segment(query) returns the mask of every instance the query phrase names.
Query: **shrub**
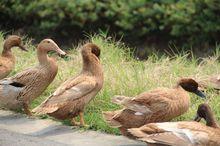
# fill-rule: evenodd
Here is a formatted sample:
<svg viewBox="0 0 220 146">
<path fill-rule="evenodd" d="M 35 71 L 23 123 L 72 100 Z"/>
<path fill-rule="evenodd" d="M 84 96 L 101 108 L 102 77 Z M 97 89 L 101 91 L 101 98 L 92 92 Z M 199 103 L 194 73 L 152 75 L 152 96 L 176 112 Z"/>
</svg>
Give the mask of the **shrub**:
<svg viewBox="0 0 220 146">
<path fill-rule="evenodd" d="M 155 37 L 161 39 L 174 40 L 191 43 L 200 44 L 200 42 L 215 43 L 218 41 L 220 29 L 220 1 L 216 0 L 168 0 L 164 1 L 158 0 L 153 0 L 149 1 L 143 0 L 113 0 L 109 1 L 103 0 L 40 0 L 36 1 L 8 0 L 2 0 L 0 3 L 0 14 L 1 28 L 14 29 L 23 29 L 33 35 L 48 35 L 71 36 L 74 34 L 81 35 L 83 31 L 93 31 L 97 33 L 98 29 L 109 30 L 111 34 L 116 32 L 118 36 L 122 35 L 126 38 L 135 39 Z"/>
</svg>

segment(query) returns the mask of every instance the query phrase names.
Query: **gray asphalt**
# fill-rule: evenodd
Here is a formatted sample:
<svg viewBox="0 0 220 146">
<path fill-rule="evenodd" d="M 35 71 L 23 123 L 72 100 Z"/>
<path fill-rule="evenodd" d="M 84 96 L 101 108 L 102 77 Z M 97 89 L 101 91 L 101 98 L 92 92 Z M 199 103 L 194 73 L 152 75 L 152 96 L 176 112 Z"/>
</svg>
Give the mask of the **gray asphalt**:
<svg viewBox="0 0 220 146">
<path fill-rule="evenodd" d="M 14 132 L 2 129 L 0 129 L 0 145 L 3 146 L 67 146 L 67 144 L 64 144 L 56 142 L 53 141 L 40 138 L 26 135 L 25 134 L 21 134 Z"/>
<path fill-rule="evenodd" d="M 58 122 L 53 121 L 49 119 L 27 118 L 26 116 L 8 111 L 0 110 L 0 145 L 3 146 L 61 146 L 65 145 L 80 146 L 146 146 L 146 144 L 138 141 L 131 140 L 125 137 L 112 135 L 90 130 L 84 131 L 68 126 L 63 125 Z"/>
</svg>

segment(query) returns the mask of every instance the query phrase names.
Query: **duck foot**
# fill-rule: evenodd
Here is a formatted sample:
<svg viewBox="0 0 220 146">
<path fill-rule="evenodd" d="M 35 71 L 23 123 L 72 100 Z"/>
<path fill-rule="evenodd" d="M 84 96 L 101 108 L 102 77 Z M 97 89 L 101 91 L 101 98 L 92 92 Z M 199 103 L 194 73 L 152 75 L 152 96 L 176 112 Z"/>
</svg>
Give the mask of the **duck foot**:
<svg viewBox="0 0 220 146">
<path fill-rule="evenodd" d="M 80 121 L 81 122 L 76 122 L 75 118 L 74 117 L 71 121 L 72 126 L 77 126 L 84 127 L 88 128 L 89 126 L 90 125 L 86 125 L 84 119 L 84 113 L 82 112 L 79 113 Z"/>
<path fill-rule="evenodd" d="M 24 113 L 30 117 L 34 116 L 33 115 L 32 113 L 29 109 L 29 108 L 28 104 L 24 103 L 23 105 Z"/>
</svg>

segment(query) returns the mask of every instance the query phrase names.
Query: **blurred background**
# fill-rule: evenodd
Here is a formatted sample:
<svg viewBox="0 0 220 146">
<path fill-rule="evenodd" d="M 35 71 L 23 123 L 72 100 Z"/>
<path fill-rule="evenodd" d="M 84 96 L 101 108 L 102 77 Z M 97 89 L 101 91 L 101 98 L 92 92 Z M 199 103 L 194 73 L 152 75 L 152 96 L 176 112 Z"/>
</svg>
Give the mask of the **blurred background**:
<svg viewBox="0 0 220 146">
<path fill-rule="evenodd" d="M 199 56 L 204 56 L 211 55 L 218 46 L 220 39 L 220 0 L 39 0 L 35 1 L 25 0 L 0 0 L 0 30 L 6 32 L 6 34 L 17 33 L 31 37 L 38 41 L 46 37 L 50 37 L 54 39 L 63 46 L 69 46 L 76 43 L 80 40 L 87 39 L 87 36 L 92 34 L 99 33 L 109 36 L 126 43 L 133 48 L 137 57 L 141 59 L 146 59 L 148 55 L 153 52 L 179 52 L 183 50 L 192 51 Z"/>
</svg>

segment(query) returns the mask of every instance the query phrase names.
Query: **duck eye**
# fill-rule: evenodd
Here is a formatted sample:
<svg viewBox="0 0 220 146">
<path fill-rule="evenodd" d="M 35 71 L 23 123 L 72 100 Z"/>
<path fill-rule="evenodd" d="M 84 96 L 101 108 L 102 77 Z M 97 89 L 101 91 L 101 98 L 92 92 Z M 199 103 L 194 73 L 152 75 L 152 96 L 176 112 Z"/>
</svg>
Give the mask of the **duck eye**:
<svg viewBox="0 0 220 146">
<path fill-rule="evenodd" d="M 50 41 L 47 41 L 47 43 L 50 43 Z"/>
</svg>

